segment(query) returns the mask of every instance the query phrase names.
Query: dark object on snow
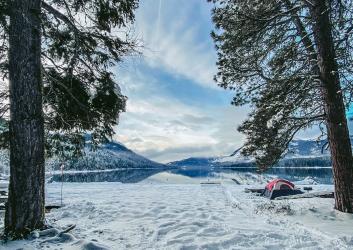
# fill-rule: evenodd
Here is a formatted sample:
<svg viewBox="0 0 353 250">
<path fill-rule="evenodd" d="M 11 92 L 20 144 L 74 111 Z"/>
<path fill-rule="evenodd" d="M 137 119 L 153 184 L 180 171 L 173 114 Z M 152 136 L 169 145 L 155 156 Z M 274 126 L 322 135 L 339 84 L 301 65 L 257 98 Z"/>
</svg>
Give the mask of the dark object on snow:
<svg viewBox="0 0 353 250">
<path fill-rule="evenodd" d="M 60 236 L 64 234 L 65 233 L 67 233 L 74 229 L 76 226 L 76 224 L 70 224 L 72 225 L 67 225 L 69 226 L 65 229 L 64 229 L 60 232 L 59 232 L 58 236 Z"/>
<path fill-rule="evenodd" d="M 270 199 L 274 199 L 278 197 L 287 196 L 291 196 L 300 194 L 304 194 L 303 193 L 301 190 L 297 189 L 284 189 L 280 190 L 274 190 L 271 192 L 267 194 L 266 191 L 264 195 Z"/>
<path fill-rule="evenodd" d="M 62 207 L 63 206 L 57 205 L 47 205 L 45 206 L 45 210 L 48 214 L 52 209 L 58 209 Z"/>
<path fill-rule="evenodd" d="M 58 209 L 62 207 L 58 205 L 46 205 L 45 208 L 45 212 L 47 212 L 47 213 L 51 211 L 53 209 Z M 5 202 L 7 201 L 7 197 L 6 200 L 0 201 L 0 211 L 3 210 L 5 210 Z"/>
<path fill-rule="evenodd" d="M 304 187 L 302 188 L 306 191 L 310 191 L 314 189 L 311 187 Z"/>
<path fill-rule="evenodd" d="M 322 192 L 317 194 L 314 193 L 315 197 L 324 198 L 333 198 L 335 197 L 335 193 L 334 192 L 330 192 L 324 193 L 326 192 Z"/>
<path fill-rule="evenodd" d="M 304 193 L 300 190 L 295 188 L 294 184 L 286 180 L 282 179 L 274 179 L 274 180 L 268 183 L 265 188 L 262 194 L 272 200 L 278 197 L 285 196 L 302 194 Z"/>
<path fill-rule="evenodd" d="M 277 200 L 292 199 L 309 198 L 334 198 L 334 192 L 329 192 L 324 191 L 320 192 L 316 192 L 306 193 L 295 195 L 288 196 L 286 197 L 279 197 L 275 199 Z"/>
<path fill-rule="evenodd" d="M 248 188 L 245 188 L 245 192 L 248 193 L 253 193 L 262 194 L 263 193 L 265 189 L 261 188 L 263 189 Z"/>
<path fill-rule="evenodd" d="M 241 185 L 241 183 L 237 180 L 234 178 L 232 178 L 232 182 L 233 180 L 236 184 Z"/>
<path fill-rule="evenodd" d="M 219 185 L 222 183 L 218 182 L 202 182 L 199 184 L 204 185 Z"/>
</svg>

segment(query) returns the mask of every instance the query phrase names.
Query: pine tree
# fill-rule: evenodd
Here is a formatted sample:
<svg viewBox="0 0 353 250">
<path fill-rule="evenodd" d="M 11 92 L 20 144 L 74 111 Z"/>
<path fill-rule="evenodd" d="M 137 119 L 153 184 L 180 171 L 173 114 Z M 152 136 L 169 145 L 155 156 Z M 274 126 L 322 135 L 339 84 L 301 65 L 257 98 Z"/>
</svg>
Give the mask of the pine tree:
<svg viewBox="0 0 353 250">
<path fill-rule="evenodd" d="M 80 155 L 85 142 L 85 135 L 89 132 L 91 144 L 96 145 L 112 137 L 119 114 L 125 110 L 126 97 L 122 95 L 112 72 L 112 67 L 126 56 L 135 53 L 136 43 L 129 33 L 128 25 L 134 21 L 134 11 L 138 6 L 137 0 L 20 0 L 0 1 L 0 117 L 2 121 L 0 143 L 4 146 L 10 146 L 10 176 L 9 197 L 6 209 L 5 224 L 5 234 L 17 238 L 25 236 L 32 230 L 44 227 L 44 164 L 45 148 L 48 155 L 57 154 L 64 156 Z"/>
<path fill-rule="evenodd" d="M 336 0 L 271 0 L 267 1 L 231 0 L 215 0 L 213 15 L 216 31 L 212 33 L 218 52 L 218 73 L 215 77 L 221 87 L 232 90 L 235 94 L 232 104 L 237 106 L 248 105 L 252 108 L 249 118 L 237 129 L 245 134 L 247 139 L 242 152 L 246 155 L 253 155 L 259 168 L 263 171 L 277 162 L 286 152 L 289 143 L 299 131 L 318 125 L 328 140 L 332 159 L 335 184 L 335 208 L 341 211 L 353 213 L 353 163 L 351 146 L 345 113 L 345 108 L 350 106 L 352 97 L 353 41 L 353 12 L 352 14 L 353 1 L 347 0 L 340 1 Z"/>
</svg>

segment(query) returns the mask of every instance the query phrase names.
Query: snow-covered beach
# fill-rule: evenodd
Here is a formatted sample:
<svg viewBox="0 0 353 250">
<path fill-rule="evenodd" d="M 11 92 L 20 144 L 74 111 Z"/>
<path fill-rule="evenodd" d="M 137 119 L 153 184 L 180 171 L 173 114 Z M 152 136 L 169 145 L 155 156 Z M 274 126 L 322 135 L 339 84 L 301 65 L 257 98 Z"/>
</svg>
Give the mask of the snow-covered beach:
<svg viewBox="0 0 353 250">
<path fill-rule="evenodd" d="M 63 208 L 53 210 L 47 214 L 47 222 L 59 228 L 74 223 L 77 227 L 68 233 L 56 238 L 41 237 L 30 240 L 12 242 L 1 246 L 1 249 L 148 249 L 353 249 L 353 215 L 344 214 L 333 210 L 334 200 L 330 199 L 315 198 L 279 201 L 273 201 L 244 192 L 245 185 L 239 185 L 223 180 L 220 185 L 201 185 L 197 179 L 186 180 L 179 176 L 163 175 L 147 179 L 141 183 L 133 184 L 109 183 L 63 183 Z M 47 204 L 60 204 L 61 183 L 52 183 L 47 185 Z M 314 185 L 314 190 L 333 190 L 332 185 Z M 168 184 L 160 179 L 168 180 Z M 263 186 L 260 182 L 256 186 Z"/>
</svg>

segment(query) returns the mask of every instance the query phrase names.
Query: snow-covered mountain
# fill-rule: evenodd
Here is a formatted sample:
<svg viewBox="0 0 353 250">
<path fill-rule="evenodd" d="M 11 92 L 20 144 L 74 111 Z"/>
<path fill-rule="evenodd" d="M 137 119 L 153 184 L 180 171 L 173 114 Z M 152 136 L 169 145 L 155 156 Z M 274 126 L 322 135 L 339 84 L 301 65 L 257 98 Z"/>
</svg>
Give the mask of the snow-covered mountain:
<svg viewBox="0 0 353 250">
<path fill-rule="evenodd" d="M 327 141 L 323 140 L 318 141 L 310 140 L 293 140 L 290 144 L 284 159 L 306 158 L 329 157 L 330 153 L 327 148 Z M 250 162 L 254 160 L 250 157 L 246 157 L 240 154 L 241 148 L 238 148 L 234 153 L 229 156 L 224 157 L 220 157 L 215 160 L 217 162 Z"/>
<path fill-rule="evenodd" d="M 51 163 L 48 163 L 47 169 L 51 172 L 50 177 L 50 181 L 61 182 L 111 182 L 134 183 L 140 182 L 148 177 L 166 169 L 168 166 L 150 160 L 136 153 L 117 142 L 110 142 L 101 146 L 95 151 L 90 150 L 88 145 L 86 148 L 84 157 L 65 162 L 63 175 L 60 171 L 55 171 L 60 169 L 60 162 L 56 160 L 52 160 Z"/>
<path fill-rule="evenodd" d="M 326 146 L 326 141 L 322 140 L 321 141 L 307 140 L 293 140 L 290 144 L 289 148 L 285 156 L 276 166 L 283 167 L 293 167 L 300 166 L 304 167 L 323 166 L 331 166 L 330 154 Z M 240 154 L 241 148 L 240 148 L 236 150 L 232 154 L 228 156 L 218 157 L 190 158 L 179 161 L 172 162 L 167 165 L 179 167 L 184 166 L 197 166 L 220 167 L 255 167 L 254 160 L 252 157 L 246 157 Z"/>
<path fill-rule="evenodd" d="M 152 161 L 136 153 L 117 142 L 111 142 L 104 144 L 95 150 L 90 150 L 89 144 L 85 149 L 85 154 L 83 157 L 66 161 L 64 165 L 64 170 L 74 171 L 90 170 L 88 171 L 97 170 L 128 169 L 164 169 L 168 167 L 163 164 Z M 8 151 L 4 150 L 0 150 L 0 175 L 9 175 L 9 162 Z M 60 170 L 61 165 L 61 161 L 54 158 L 46 161 L 46 171 L 51 172 L 56 170 Z"/>
<path fill-rule="evenodd" d="M 66 162 L 64 166 L 65 170 L 102 170 L 121 169 L 142 168 L 146 169 L 151 168 L 156 168 L 160 169 L 166 167 L 166 165 L 155 162 L 148 159 L 134 152 L 126 147 L 120 143 L 116 142 L 109 142 L 102 145 L 95 150 L 91 150 L 88 145 L 85 150 L 85 154 L 83 157 Z M 60 162 L 56 160 L 52 160 L 49 167 L 53 170 L 57 170 L 60 169 Z"/>
</svg>

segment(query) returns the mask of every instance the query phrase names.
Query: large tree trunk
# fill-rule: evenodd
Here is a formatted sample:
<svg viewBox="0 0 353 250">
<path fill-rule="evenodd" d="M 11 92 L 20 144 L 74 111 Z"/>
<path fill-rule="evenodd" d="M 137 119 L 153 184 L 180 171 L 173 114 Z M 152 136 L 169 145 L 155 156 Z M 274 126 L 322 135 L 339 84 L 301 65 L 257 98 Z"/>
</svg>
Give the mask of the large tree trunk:
<svg viewBox="0 0 353 250">
<path fill-rule="evenodd" d="M 323 0 L 312 0 L 311 12 L 313 23 L 313 28 L 315 40 L 318 52 L 317 54 L 323 91 L 323 96 L 325 104 L 325 108 L 327 123 L 327 130 L 333 166 L 333 171 L 335 187 L 335 207 L 338 211 L 353 213 L 353 162 L 351 146 L 345 113 L 345 109 L 338 71 L 338 65 L 337 65 L 332 34 L 332 25 L 329 14 L 329 7 L 327 1 Z"/>
<path fill-rule="evenodd" d="M 42 105 L 41 49 L 41 19 L 40 15 L 41 7 L 41 0 L 12 0 L 10 8 L 9 53 L 10 104 L 10 173 L 9 196 L 6 208 L 5 223 L 5 234 L 17 238 L 23 237 L 33 230 L 44 227 L 44 129 Z"/>
</svg>

